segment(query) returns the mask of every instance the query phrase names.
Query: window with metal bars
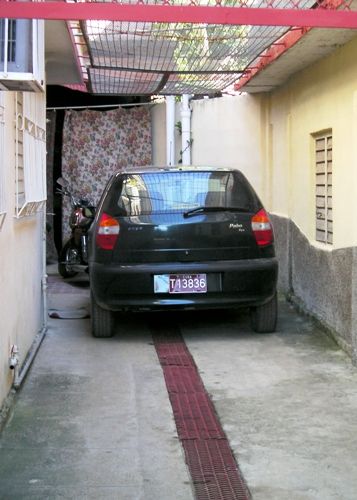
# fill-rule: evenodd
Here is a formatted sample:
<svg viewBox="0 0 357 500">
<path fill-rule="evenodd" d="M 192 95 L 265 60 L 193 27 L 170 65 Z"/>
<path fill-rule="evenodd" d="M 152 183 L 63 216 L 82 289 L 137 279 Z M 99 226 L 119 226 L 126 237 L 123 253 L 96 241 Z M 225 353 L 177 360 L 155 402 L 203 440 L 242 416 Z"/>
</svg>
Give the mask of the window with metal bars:
<svg viewBox="0 0 357 500">
<path fill-rule="evenodd" d="M 22 73 L 33 72 L 34 68 L 33 59 L 33 33 L 36 33 L 37 21 L 22 19 L 0 19 L 0 72 L 9 73 Z"/>
<path fill-rule="evenodd" d="M 7 62 L 15 62 L 16 54 L 16 25 L 17 21 L 15 19 L 11 19 L 7 20 L 3 19 L 0 22 L 0 61 L 4 63 L 5 53 L 7 53 Z M 7 50 L 5 50 L 5 40 L 7 40 Z"/>
<path fill-rule="evenodd" d="M 315 171 L 316 213 L 316 240 L 326 244 L 333 244 L 333 219 L 332 196 L 332 133 L 330 130 L 328 133 L 318 134 L 314 135 L 315 155 L 314 154 L 315 167 Z"/>
<path fill-rule="evenodd" d="M 5 111 L 4 96 L 2 92 L 0 92 L 0 230 L 6 213 L 6 201 L 5 178 L 5 161 L 4 157 L 5 137 Z"/>
<path fill-rule="evenodd" d="M 15 180 L 16 184 L 15 197 L 16 217 L 27 216 L 39 211 L 45 205 L 46 195 L 46 157 L 46 145 L 44 99 L 43 94 L 27 93 L 15 93 L 15 111 L 16 115 L 15 122 L 15 161 L 16 175 Z"/>
</svg>

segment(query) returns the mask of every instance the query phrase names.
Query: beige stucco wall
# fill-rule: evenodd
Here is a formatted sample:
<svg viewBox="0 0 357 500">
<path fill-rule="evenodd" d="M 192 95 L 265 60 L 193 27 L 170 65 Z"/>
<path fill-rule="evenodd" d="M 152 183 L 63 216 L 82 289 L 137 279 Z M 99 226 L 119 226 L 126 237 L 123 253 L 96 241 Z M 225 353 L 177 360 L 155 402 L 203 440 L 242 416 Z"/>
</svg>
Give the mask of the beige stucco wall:
<svg viewBox="0 0 357 500">
<path fill-rule="evenodd" d="M 263 167 L 263 152 L 266 148 L 266 142 L 264 124 L 265 111 L 264 101 L 261 109 L 262 98 L 248 95 L 239 96 L 228 96 L 221 98 L 192 100 L 190 104 L 192 110 L 191 119 L 191 136 L 193 140 L 191 152 L 191 163 L 198 165 L 212 165 L 232 167 L 242 170 L 258 191 L 262 198 L 269 199 L 269 187 Z M 155 105 L 151 108 L 153 151 L 153 164 L 158 165 L 166 165 L 166 110 L 165 103 Z M 183 147 L 181 137 L 175 128 L 176 163 L 180 158 L 180 151 Z M 181 120 L 181 105 L 177 102 L 176 109 L 175 123 Z"/>
<path fill-rule="evenodd" d="M 166 105 L 164 101 L 163 102 L 153 105 L 150 109 L 152 124 L 152 147 L 153 165 L 162 166 L 167 165 L 166 140 Z M 181 141 L 182 143 L 181 137 L 176 127 L 175 128 L 174 138 L 175 142 L 175 161 L 178 165 L 180 157 L 180 151 L 182 147 Z M 181 120 L 180 111 L 180 104 L 178 101 L 175 106 L 175 124 Z"/>
<path fill-rule="evenodd" d="M 262 124 L 262 117 L 264 112 L 261 107 L 261 98 L 248 95 L 241 95 L 237 96 L 227 96 L 220 98 L 197 100 L 191 101 L 192 111 L 192 136 L 193 140 L 192 151 L 192 163 L 199 165 L 210 165 L 225 166 L 240 169 L 248 178 L 264 201 L 266 201 L 269 191 L 265 182 L 265 173 L 263 169 L 262 153 L 265 149 L 265 133 Z"/>
<path fill-rule="evenodd" d="M 5 151 L 0 151 L 1 167 L 5 172 L 5 183 L 7 196 L 6 205 L 7 214 L 0 232 L 0 393 L 0 407 L 10 389 L 13 379 L 13 371 L 9 370 L 8 362 L 11 345 L 16 344 L 20 352 L 20 362 L 23 361 L 37 333 L 41 330 L 43 322 L 41 284 L 42 272 L 42 215 L 35 215 L 18 220 L 14 218 L 15 208 L 15 161 L 14 138 L 14 93 L 5 93 Z"/>
<path fill-rule="evenodd" d="M 166 164 L 166 110 L 165 103 L 160 103 L 152 106 L 150 110 L 151 115 L 152 129 L 152 154 L 153 164 L 162 166 Z"/>
<path fill-rule="evenodd" d="M 271 194 L 271 210 L 291 218 L 310 241 L 315 244 L 314 172 L 313 143 L 312 134 L 326 130 L 332 130 L 333 144 L 333 193 L 334 249 L 357 244 L 357 229 L 355 224 L 351 224 L 351 216 L 354 212 L 357 164 L 357 66 L 354 61 L 357 48 L 357 38 L 320 62 L 292 77 L 283 88 L 274 92 L 267 104 L 270 108 L 270 117 L 265 126 L 271 130 L 272 138 L 271 159 L 265 158 L 274 179 Z"/>
<path fill-rule="evenodd" d="M 271 186 L 269 208 L 273 212 L 277 238 L 277 249 L 280 262 L 280 283 L 283 289 L 288 292 L 307 310 L 313 314 L 327 326 L 339 344 L 357 361 L 357 337 L 355 327 L 357 316 L 356 289 L 357 228 L 353 221 L 357 182 L 357 68 L 355 55 L 357 50 L 357 37 L 325 58 L 295 75 L 279 89 L 264 97 L 266 113 L 265 129 L 269 139 L 263 162 L 272 179 Z M 315 177 L 314 134 L 332 131 L 332 197 L 333 219 L 333 246 L 315 241 Z"/>
</svg>

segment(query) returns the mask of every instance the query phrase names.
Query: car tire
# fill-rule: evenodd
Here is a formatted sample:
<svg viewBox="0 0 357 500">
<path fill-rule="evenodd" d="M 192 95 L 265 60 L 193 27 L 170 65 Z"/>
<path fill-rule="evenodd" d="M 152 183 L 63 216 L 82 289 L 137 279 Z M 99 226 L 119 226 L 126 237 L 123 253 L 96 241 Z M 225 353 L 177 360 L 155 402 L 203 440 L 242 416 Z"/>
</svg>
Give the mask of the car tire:
<svg viewBox="0 0 357 500">
<path fill-rule="evenodd" d="M 257 307 L 251 308 L 250 312 L 251 326 L 253 330 L 258 333 L 271 333 L 275 331 L 277 322 L 277 312 L 278 308 L 277 303 L 277 294 L 275 293 L 274 297 L 268 302 L 262 305 Z"/>
<path fill-rule="evenodd" d="M 92 293 L 91 295 L 91 317 L 92 333 L 93 337 L 100 338 L 108 338 L 113 336 L 114 332 L 114 315 L 112 311 L 109 311 L 102 308 L 96 303 Z"/>
</svg>

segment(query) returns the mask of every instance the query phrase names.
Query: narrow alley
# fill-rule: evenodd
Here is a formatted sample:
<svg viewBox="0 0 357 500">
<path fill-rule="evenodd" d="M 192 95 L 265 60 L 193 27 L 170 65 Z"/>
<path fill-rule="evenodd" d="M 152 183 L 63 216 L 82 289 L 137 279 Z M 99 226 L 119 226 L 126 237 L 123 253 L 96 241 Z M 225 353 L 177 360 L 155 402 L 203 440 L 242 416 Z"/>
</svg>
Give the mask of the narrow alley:
<svg viewBox="0 0 357 500">
<path fill-rule="evenodd" d="M 86 278 L 65 283 L 55 274 L 49 274 L 49 310 L 53 318 L 49 318 L 49 329 L 33 365 L 16 398 L 16 402 L 0 439 L 0 498 L 5 500 L 20 499 L 105 499 L 186 500 L 195 498 L 195 486 L 186 463 L 150 328 L 152 315 L 130 315 L 120 319 L 121 332 L 110 339 L 95 339 L 91 336 L 88 316 L 89 290 Z M 277 334 L 256 335 L 250 331 L 248 317 L 244 312 L 181 313 L 159 316 L 160 330 L 165 327 L 179 329 L 194 360 L 206 390 L 210 397 L 251 496 L 255 500 L 354 500 L 357 492 L 357 418 L 357 373 L 350 360 L 311 320 L 298 314 L 291 305 L 281 300 Z"/>
</svg>

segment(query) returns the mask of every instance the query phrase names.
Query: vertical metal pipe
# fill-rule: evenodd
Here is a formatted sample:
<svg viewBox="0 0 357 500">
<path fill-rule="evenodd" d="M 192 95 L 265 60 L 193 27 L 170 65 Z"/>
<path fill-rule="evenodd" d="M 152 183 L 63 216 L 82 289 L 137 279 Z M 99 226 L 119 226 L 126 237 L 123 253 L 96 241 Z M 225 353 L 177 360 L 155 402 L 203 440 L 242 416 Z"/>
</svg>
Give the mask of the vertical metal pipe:
<svg viewBox="0 0 357 500">
<path fill-rule="evenodd" d="M 191 112 L 189 104 L 190 95 L 186 94 L 182 96 L 181 109 L 181 114 L 182 136 L 182 165 L 191 165 Z"/>
<path fill-rule="evenodd" d="M 175 165 L 175 96 L 167 96 L 166 99 L 166 151 L 167 165 Z"/>
</svg>

